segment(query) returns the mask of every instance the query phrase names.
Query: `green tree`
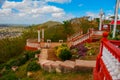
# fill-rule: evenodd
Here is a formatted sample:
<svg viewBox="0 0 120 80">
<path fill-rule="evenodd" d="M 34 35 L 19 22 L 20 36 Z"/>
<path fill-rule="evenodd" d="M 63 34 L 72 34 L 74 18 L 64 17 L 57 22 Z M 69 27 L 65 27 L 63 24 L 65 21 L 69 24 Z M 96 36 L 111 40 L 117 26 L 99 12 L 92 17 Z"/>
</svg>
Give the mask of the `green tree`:
<svg viewBox="0 0 120 80">
<path fill-rule="evenodd" d="M 73 29 L 70 21 L 63 21 L 64 32 L 66 35 L 70 35 L 74 33 L 74 30 Z"/>
</svg>

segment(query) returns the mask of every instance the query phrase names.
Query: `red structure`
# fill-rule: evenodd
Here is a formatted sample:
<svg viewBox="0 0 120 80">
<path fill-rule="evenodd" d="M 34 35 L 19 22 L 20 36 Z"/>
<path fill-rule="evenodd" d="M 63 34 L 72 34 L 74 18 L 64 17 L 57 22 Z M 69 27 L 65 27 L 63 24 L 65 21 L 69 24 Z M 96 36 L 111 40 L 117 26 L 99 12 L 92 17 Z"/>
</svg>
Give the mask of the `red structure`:
<svg viewBox="0 0 120 80">
<path fill-rule="evenodd" d="M 102 24 L 102 29 L 100 30 L 104 31 L 108 31 L 109 33 L 110 29 L 110 24 L 104 24 L 103 26 Z"/>
<path fill-rule="evenodd" d="M 112 25 L 114 25 L 114 20 L 113 20 L 109 23 Z M 118 20 L 117 23 L 117 25 L 120 25 L 120 20 Z"/>
<path fill-rule="evenodd" d="M 109 32 L 104 32 L 103 35 L 103 37 L 101 41 L 100 51 L 98 57 L 97 55 L 96 67 L 95 67 L 93 72 L 94 78 L 94 80 L 120 80 L 120 47 L 119 49 L 120 45 L 120 41 L 111 41 L 107 39 L 108 33 Z"/>
<path fill-rule="evenodd" d="M 29 50 L 33 51 L 38 50 L 37 48 L 33 47 L 25 46 L 25 50 Z"/>
</svg>

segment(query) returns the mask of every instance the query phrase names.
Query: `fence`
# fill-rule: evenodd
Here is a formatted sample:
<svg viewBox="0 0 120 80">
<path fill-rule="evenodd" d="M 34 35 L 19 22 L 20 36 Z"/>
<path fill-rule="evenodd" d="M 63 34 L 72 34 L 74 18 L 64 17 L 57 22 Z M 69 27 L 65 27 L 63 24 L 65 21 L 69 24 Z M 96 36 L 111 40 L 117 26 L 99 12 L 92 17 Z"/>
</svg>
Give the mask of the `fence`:
<svg viewBox="0 0 120 80">
<path fill-rule="evenodd" d="M 106 31 L 103 35 L 103 39 L 102 39 L 100 48 L 100 52 L 97 58 L 96 67 L 94 69 L 94 80 L 120 80 L 120 47 L 119 49 L 120 45 L 120 41 L 111 41 L 107 39 L 108 34 Z"/>
</svg>

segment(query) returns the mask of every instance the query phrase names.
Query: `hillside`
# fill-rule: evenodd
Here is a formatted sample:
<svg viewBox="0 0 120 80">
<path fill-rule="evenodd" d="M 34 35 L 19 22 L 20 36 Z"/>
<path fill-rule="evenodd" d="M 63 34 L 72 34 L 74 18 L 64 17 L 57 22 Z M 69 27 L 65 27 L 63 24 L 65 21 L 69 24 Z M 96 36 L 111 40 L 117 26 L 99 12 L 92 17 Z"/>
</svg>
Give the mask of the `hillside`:
<svg viewBox="0 0 120 80">
<path fill-rule="evenodd" d="M 58 26 L 63 24 L 62 23 L 54 21 L 49 21 L 44 23 L 43 23 L 37 26 L 41 27 L 46 28 Z"/>
<path fill-rule="evenodd" d="M 45 30 L 45 42 L 47 39 L 51 39 L 53 43 L 54 42 L 57 42 L 61 39 L 65 41 L 66 41 L 67 37 L 68 34 L 64 32 L 66 32 L 70 33 L 71 30 L 72 34 L 77 32 L 81 30 L 83 30 L 84 34 L 85 33 L 87 32 L 89 28 L 97 28 L 97 24 L 98 25 L 96 21 L 92 20 L 94 21 L 89 21 L 89 19 L 85 17 L 82 17 L 78 18 L 74 18 L 70 20 L 67 21 L 71 23 L 67 23 L 70 24 L 65 27 L 64 24 L 64 22 L 62 23 L 54 21 L 49 21 L 41 24 L 35 25 L 30 26 L 32 27 L 33 31 L 36 31 L 34 33 L 34 37 L 32 38 L 37 38 L 37 32 L 38 26 L 40 28 L 44 28 Z"/>
</svg>

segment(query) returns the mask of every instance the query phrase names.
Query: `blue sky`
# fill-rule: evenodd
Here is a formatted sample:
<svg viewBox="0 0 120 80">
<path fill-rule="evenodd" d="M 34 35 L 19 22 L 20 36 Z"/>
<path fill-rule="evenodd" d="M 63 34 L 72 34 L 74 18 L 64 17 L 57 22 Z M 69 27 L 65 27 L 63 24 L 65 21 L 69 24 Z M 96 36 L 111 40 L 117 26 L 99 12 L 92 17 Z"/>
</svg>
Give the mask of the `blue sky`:
<svg viewBox="0 0 120 80">
<path fill-rule="evenodd" d="M 112 15 L 114 15 L 114 9 L 116 1 L 117 0 L 0 0 L 0 24 L 5 24 L 3 23 L 12 24 L 37 24 L 45 22 L 50 20 L 57 21 L 61 21 L 70 19 L 75 17 L 90 16 L 94 18 L 99 16 L 100 9 L 102 8 L 105 14 L 106 18 L 107 18 Z"/>
</svg>

